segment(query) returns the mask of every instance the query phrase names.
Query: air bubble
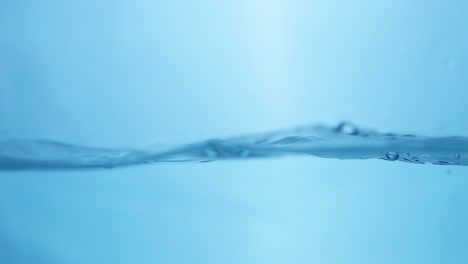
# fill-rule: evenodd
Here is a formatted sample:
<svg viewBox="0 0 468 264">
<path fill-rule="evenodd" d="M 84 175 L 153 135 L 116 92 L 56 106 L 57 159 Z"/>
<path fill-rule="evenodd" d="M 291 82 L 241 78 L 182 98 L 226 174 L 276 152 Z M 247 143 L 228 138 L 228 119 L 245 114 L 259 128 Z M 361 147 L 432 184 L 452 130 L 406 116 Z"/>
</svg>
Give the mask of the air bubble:
<svg viewBox="0 0 468 264">
<path fill-rule="evenodd" d="M 359 133 L 359 131 L 356 126 L 349 122 L 342 122 L 335 128 L 335 132 L 344 134 L 353 135 L 358 135 Z"/>
<path fill-rule="evenodd" d="M 390 161 L 395 161 L 399 159 L 399 154 L 395 152 L 390 152 L 386 153 L 386 159 Z"/>
</svg>

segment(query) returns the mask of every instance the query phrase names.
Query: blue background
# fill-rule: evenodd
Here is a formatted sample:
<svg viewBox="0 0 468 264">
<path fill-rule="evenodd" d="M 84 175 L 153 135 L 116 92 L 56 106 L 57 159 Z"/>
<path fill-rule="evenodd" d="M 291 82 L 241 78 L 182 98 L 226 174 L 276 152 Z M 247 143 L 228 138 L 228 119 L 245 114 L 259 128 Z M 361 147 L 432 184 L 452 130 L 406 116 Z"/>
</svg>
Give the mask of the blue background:
<svg viewBox="0 0 468 264">
<path fill-rule="evenodd" d="M 372 1 L 241 0 L 235 1 L 130 0 L 0 1 L 0 138 L 49 139 L 100 147 L 146 147 L 161 143 L 183 143 L 202 139 L 260 132 L 319 122 L 333 125 L 345 119 L 364 126 L 386 131 L 436 136 L 451 135 L 468 135 L 468 31 L 468 2 L 463 0 L 436 1 L 400 0 Z M 185 164 L 160 164 L 123 169 L 67 172 L 0 172 L 0 263 L 10 264 L 25 263 L 280 263 L 468 263 L 468 168 L 409 164 L 376 160 L 344 161 L 305 157 L 279 159 Z"/>
</svg>

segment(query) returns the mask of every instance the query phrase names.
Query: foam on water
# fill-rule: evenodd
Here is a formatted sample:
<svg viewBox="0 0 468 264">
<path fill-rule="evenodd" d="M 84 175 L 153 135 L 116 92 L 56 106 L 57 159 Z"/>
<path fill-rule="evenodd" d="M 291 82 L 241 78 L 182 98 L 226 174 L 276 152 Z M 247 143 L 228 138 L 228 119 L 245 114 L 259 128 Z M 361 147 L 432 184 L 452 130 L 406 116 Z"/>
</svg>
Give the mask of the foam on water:
<svg viewBox="0 0 468 264">
<path fill-rule="evenodd" d="M 148 163 L 165 162 L 205 162 L 219 160 L 241 160 L 276 157 L 288 155 L 311 155 L 324 158 L 345 159 L 381 159 L 389 161 L 401 161 L 416 164 L 455 165 L 468 166 L 468 137 L 429 137 L 388 133 L 380 133 L 376 131 L 361 129 L 348 122 L 343 122 L 335 127 L 327 127 L 319 125 L 298 128 L 261 134 L 222 139 L 212 139 L 174 147 L 169 149 L 131 150 L 117 150 L 94 148 L 51 141 L 40 141 L 12 140 L 0 142 L 0 170 L 43 170 L 93 168 L 110 168 Z"/>
</svg>

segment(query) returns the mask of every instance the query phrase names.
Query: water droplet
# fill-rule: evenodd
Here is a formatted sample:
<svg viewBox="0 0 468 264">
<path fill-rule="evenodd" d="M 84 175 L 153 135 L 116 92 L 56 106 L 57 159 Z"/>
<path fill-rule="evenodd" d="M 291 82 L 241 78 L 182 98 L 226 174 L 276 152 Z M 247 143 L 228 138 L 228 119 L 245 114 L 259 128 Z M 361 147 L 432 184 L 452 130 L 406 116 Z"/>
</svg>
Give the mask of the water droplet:
<svg viewBox="0 0 468 264">
<path fill-rule="evenodd" d="M 386 154 L 386 159 L 390 161 L 394 161 L 398 160 L 399 156 L 399 154 L 395 152 L 389 152 L 387 153 Z"/>
<path fill-rule="evenodd" d="M 454 155 L 454 159 L 459 160 L 461 158 L 461 154 L 459 153 L 455 153 Z"/>
<path fill-rule="evenodd" d="M 348 122 L 344 121 L 346 122 L 342 122 L 335 128 L 335 132 L 340 133 L 351 135 L 355 135 L 359 134 L 359 131 L 356 126 L 349 122 Z"/>
</svg>

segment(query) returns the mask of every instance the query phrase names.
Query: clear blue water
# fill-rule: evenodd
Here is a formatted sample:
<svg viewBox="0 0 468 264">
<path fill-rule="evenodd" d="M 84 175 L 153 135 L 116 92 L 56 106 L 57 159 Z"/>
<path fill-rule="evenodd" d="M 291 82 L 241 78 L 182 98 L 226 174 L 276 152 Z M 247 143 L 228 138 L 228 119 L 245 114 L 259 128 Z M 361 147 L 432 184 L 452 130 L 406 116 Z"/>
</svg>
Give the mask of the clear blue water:
<svg viewBox="0 0 468 264">
<path fill-rule="evenodd" d="M 377 158 L 392 161 L 401 161 L 418 164 L 453 165 L 468 166 L 468 137 L 427 137 L 411 135 L 399 135 L 392 133 L 384 134 L 369 130 L 362 130 L 348 122 L 342 122 L 338 126 L 330 128 L 318 125 L 252 136 L 245 136 L 228 139 L 212 139 L 180 146 L 176 146 L 146 150 L 116 150 L 93 148 L 50 141 L 29 141 L 13 140 L 0 142 L 0 169 L 7 170 L 37 170 L 103 168 L 111 168 L 149 163 L 168 162 L 206 162 L 220 160 L 239 159 L 243 160 L 290 155 L 310 155 L 321 157 L 340 159 L 368 159 Z"/>
<path fill-rule="evenodd" d="M 468 263 L 468 172 L 466 164 L 468 57 L 468 1 L 369 1 L 241 0 L 237 1 L 59 0 L 31 1 L 0 1 L 0 263 L 143 263 L 399 263 Z M 349 119 L 358 127 L 336 125 Z M 132 166 L 117 166 L 142 162 L 151 164 Z M 101 166 L 114 169 L 76 169 Z"/>
</svg>

